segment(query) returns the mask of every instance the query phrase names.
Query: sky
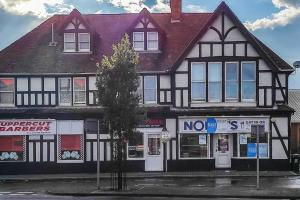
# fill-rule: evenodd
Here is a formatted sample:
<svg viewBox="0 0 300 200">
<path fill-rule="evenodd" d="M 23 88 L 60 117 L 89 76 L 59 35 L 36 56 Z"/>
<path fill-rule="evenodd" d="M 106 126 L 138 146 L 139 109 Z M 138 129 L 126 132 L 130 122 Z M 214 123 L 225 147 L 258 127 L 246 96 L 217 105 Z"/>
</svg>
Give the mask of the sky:
<svg viewBox="0 0 300 200">
<path fill-rule="evenodd" d="M 59 13 L 69 14 L 76 7 L 82 14 L 95 13 L 111 13 L 138 12 L 145 7 L 152 12 L 170 12 L 169 7 L 169 0 L 0 0 L 0 50 L 6 47 L 13 42 L 18 39 L 54 14 Z M 272 49 L 286 61 L 290 64 L 300 59 L 300 0 L 224 0 L 238 17 L 250 31 Z M 183 0 L 183 12 L 213 12 L 222 0 Z M 289 85 L 291 89 L 300 89 L 300 68 L 290 76 L 290 83 Z"/>
</svg>

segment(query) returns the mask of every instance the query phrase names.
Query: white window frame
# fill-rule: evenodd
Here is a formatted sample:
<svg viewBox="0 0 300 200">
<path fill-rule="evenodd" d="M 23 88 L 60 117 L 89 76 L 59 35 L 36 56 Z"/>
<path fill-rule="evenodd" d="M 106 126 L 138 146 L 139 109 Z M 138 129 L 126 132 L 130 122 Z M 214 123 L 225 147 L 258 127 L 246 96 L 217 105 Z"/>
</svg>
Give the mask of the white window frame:
<svg viewBox="0 0 300 200">
<path fill-rule="evenodd" d="M 159 37 L 158 32 L 153 32 L 155 31 L 151 32 L 147 32 L 147 50 L 150 50 L 155 51 L 159 50 Z M 149 42 L 157 42 L 157 48 L 149 48 Z M 150 39 L 149 35 L 152 34 L 155 33 L 157 37 L 157 39 L 155 40 L 150 40 L 149 37 Z"/>
<path fill-rule="evenodd" d="M 208 69 L 207 75 L 208 73 L 207 82 L 208 92 L 207 96 L 208 98 L 208 102 L 212 102 L 214 103 L 218 102 L 222 102 L 222 62 L 208 62 L 208 66 L 207 71 Z M 210 69 L 209 71 L 210 65 L 211 64 L 220 64 L 220 70 L 221 68 L 220 75 L 220 79 L 221 77 L 220 81 L 210 81 L 209 79 L 209 75 Z M 220 90 L 221 88 L 220 93 L 220 99 L 210 99 L 209 90 L 210 92 L 210 83 L 220 83 L 220 87 L 221 85 Z"/>
<path fill-rule="evenodd" d="M 75 33 L 64 33 L 64 52 L 76 52 L 76 37 Z M 74 37 L 74 42 L 66 42 L 66 35 L 68 34 L 72 34 Z M 66 49 L 66 43 L 74 43 L 75 44 L 75 48 L 73 49 Z"/>
<path fill-rule="evenodd" d="M 192 62 L 191 65 L 191 89 L 190 87 L 191 93 L 191 98 L 192 98 L 191 100 L 195 102 L 205 102 L 206 100 L 207 95 L 206 90 L 207 85 L 206 78 L 207 80 L 206 74 L 206 70 L 207 70 L 206 66 L 206 62 Z M 193 81 L 192 77 L 193 71 L 193 65 L 195 64 L 203 64 L 204 66 L 204 81 Z M 202 98 L 193 98 L 193 93 L 192 86 L 193 82 L 198 83 L 203 83 L 205 84 L 205 88 L 204 86 L 205 89 L 204 94 L 205 92 L 204 99 Z"/>
<path fill-rule="evenodd" d="M 59 94 L 58 92 L 59 104 L 61 106 L 71 106 L 72 104 L 72 78 L 70 77 L 62 77 L 58 79 L 58 86 Z M 70 92 L 71 96 L 70 102 L 68 103 L 61 103 L 61 97 L 60 93 L 61 91 L 66 92 Z M 69 79 L 70 81 L 71 86 L 70 84 L 70 90 L 61 90 L 61 79 Z"/>
<path fill-rule="evenodd" d="M 0 106 L 14 106 L 15 104 L 15 87 L 16 89 L 15 83 L 15 79 L 13 78 L 7 77 L 9 78 L 0 78 L 0 80 L 8 79 L 12 79 L 13 83 L 14 83 L 13 90 L 14 91 L 0 91 L 0 93 L 13 93 L 13 103 L 12 104 L 8 104 L 2 103 L 0 101 Z"/>
<path fill-rule="evenodd" d="M 143 79 L 143 95 L 144 93 L 143 97 L 143 100 L 144 104 L 156 104 L 157 102 L 157 76 L 153 75 L 149 75 L 151 76 L 144 76 Z M 155 101 L 146 101 L 145 98 L 145 78 L 148 77 L 155 77 L 155 89 L 154 87 L 155 91 Z"/>
<path fill-rule="evenodd" d="M 241 75 L 241 101 L 244 102 L 256 102 L 256 97 L 257 93 L 256 82 L 257 81 L 256 72 L 257 68 L 256 70 L 256 62 L 254 61 L 244 61 L 242 62 L 241 63 L 241 73 L 240 71 Z M 255 77 L 254 81 L 255 85 L 255 90 L 254 99 L 247 99 L 243 98 L 243 81 L 244 83 L 243 76 L 243 64 L 246 63 L 253 63 L 254 65 L 254 71 Z M 254 80 L 245 80 L 251 82 Z"/>
<path fill-rule="evenodd" d="M 225 82 L 224 80 L 225 84 L 225 102 L 238 102 L 239 98 L 239 87 L 240 89 L 239 82 L 239 62 L 225 62 Z M 237 78 L 236 76 L 237 80 L 236 78 L 237 86 L 237 98 L 228 98 L 227 95 L 227 89 L 226 91 L 227 86 L 227 82 L 236 82 L 234 81 L 227 81 L 227 64 L 237 64 Z"/>
<path fill-rule="evenodd" d="M 88 33 L 78 33 L 78 51 L 81 52 L 90 52 L 90 34 Z M 89 42 L 84 42 L 80 41 L 81 37 L 81 35 L 88 35 L 89 40 L 87 41 Z M 81 48 L 81 43 L 88 43 L 88 47 L 89 45 L 88 49 Z"/>
<path fill-rule="evenodd" d="M 87 85 L 86 84 L 86 77 L 73 77 L 73 105 L 76 106 L 86 105 L 87 101 L 86 94 Z M 85 83 L 85 89 L 83 90 L 75 90 L 75 80 L 78 79 L 84 79 Z M 83 102 L 75 102 L 75 93 L 77 92 L 85 92 L 85 101 Z"/>
<path fill-rule="evenodd" d="M 145 38 L 144 32 L 133 32 L 133 46 L 134 50 L 139 51 L 144 51 L 145 49 L 145 41 L 144 36 Z M 135 46 L 135 42 L 143 42 L 143 48 L 136 48 Z M 136 33 L 141 34 L 143 35 L 142 40 L 137 41 L 135 35 Z"/>
<path fill-rule="evenodd" d="M 178 149 L 179 159 L 182 160 L 199 160 L 210 159 L 214 159 L 216 158 L 211 158 L 210 155 L 210 142 L 211 144 L 210 140 L 212 139 L 210 136 L 210 134 L 202 133 L 179 133 L 178 140 L 179 141 L 178 145 Z M 195 134 L 200 135 L 198 134 L 206 135 L 207 139 L 206 142 L 207 142 L 206 146 L 207 144 L 207 157 L 181 157 L 181 151 L 180 147 L 181 143 L 181 139 L 180 134 Z"/>
<path fill-rule="evenodd" d="M 241 157 L 240 154 L 240 135 L 243 134 L 248 134 L 246 133 L 237 133 L 237 157 L 235 158 L 242 159 L 256 159 L 256 157 Z M 268 156 L 266 157 L 260 157 L 260 159 L 269 159 L 270 157 L 270 132 L 267 133 L 268 139 L 267 137 L 268 144 L 267 142 L 268 146 Z"/>
</svg>

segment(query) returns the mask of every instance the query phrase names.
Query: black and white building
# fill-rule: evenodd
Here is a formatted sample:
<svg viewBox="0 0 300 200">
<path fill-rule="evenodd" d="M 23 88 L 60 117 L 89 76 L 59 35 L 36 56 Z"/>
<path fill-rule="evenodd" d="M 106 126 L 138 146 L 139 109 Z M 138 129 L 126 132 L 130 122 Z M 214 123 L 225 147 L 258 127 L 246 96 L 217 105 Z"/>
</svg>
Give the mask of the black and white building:
<svg viewBox="0 0 300 200">
<path fill-rule="evenodd" d="M 109 136 L 105 130 L 100 128 L 100 149 L 98 153 L 96 140 L 98 129 L 97 122 L 102 116 L 102 109 L 97 103 L 95 80 L 96 64 L 104 55 L 110 55 L 112 51 L 111 46 L 119 41 L 126 32 L 129 36 L 134 48 L 139 54 L 139 62 L 141 106 L 146 108 L 148 119 L 137 127 L 143 134 L 128 141 L 127 148 L 127 160 L 128 171 L 194 171 L 224 168 L 239 170 L 255 170 L 256 144 L 256 136 L 251 133 L 251 125 L 259 124 L 264 126 L 264 132 L 260 137 L 261 170 L 288 170 L 290 165 L 290 149 L 291 115 L 294 111 L 288 105 L 288 78 L 294 69 L 248 31 L 225 3 L 221 3 L 213 13 L 181 13 L 181 0 L 171 0 L 171 13 L 150 13 L 145 9 L 136 14 L 86 15 L 74 10 L 68 15 L 55 15 L 0 52 L 0 174 L 23 173 L 45 173 L 92 172 L 96 170 L 97 153 L 100 154 L 102 172 L 110 171 L 111 150 Z M 165 145 L 161 140 L 161 133 L 164 126 L 172 137 Z"/>
</svg>

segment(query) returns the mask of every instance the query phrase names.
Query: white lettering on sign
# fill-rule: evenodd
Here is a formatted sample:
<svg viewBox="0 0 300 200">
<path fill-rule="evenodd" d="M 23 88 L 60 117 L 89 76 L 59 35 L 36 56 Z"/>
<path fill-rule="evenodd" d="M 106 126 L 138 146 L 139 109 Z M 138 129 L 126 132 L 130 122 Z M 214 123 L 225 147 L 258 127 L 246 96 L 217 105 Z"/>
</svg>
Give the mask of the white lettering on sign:
<svg viewBox="0 0 300 200">
<path fill-rule="evenodd" d="M 211 124 L 207 122 L 207 118 L 194 118 L 190 119 L 179 119 L 179 129 L 180 133 L 209 133 L 208 128 L 214 125 L 215 131 L 213 132 L 218 133 L 251 133 L 251 126 L 254 125 L 264 125 L 265 129 L 265 132 L 269 132 L 269 118 L 212 118 L 214 119 L 216 124 Z"/>
<path fill-rule="evenodd" d="M 0 135 L 37 135 L 42 134 L 40 135 L 51 134 L 56 134 L 56 121 L 47 119 L 45 120 L 40 120 L 36 119 L 38 120 L 0 120 Z"/>
</svg>

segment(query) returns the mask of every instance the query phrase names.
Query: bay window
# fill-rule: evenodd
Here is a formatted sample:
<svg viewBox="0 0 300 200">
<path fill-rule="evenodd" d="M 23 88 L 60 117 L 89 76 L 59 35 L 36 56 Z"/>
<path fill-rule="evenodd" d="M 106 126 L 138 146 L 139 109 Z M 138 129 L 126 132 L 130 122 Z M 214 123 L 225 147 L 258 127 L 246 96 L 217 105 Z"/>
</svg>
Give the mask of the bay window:
<svg viewBox="0 0 300 200">
<path fill-rule="evenodd" d="M 25 161 L 25 144 L 24 139 L 25 141 L 25 136 L 0 136 L 0 161 Z"/>
<path fill-rule="evenodd" d="M 86 103 L 86 81 L 85 77 L 74 77 L 73 80 L 73 104 L 76 105 L 85 105 Z"/>
<path fill-rule="evenodd" d="M 12 78 L 1 78 L 0 81 L 0 105 L 6 105 L 4 106 L 10 105 L 14 105 L 14 96 L 15 86 L 14 79 Z"/>
<path fill-rule="evenodd" d="M 180 158 L 207 158 L 208 156 L 208 138 L 207 134 L 184 133 L 181 133 L 180 136 Z"/>
<path fill-rule="evenodd" d="M 64 33 L 64 51 L 67 52 L 76 52 L 76 40 L 75 33 Z"/>
<path fill-rule="evenodd" d="M 139 51 L 144 50 L 145 50 L 144 47 L 144 32 L 133 32 L 133 45 L 134 49 Z"/>
<path fill-rule="evenodd" d="M 72 91 L 71 82 L 71 78 L 60 78 L 59 81 L 59 105 L 68 106 L 70 106 L 72 103 Z"/>
<path fill-rule="evenodd" d="M 241 82 L 242 90 L 242 101 L 255 101 L 256 95 L 256 67 L 255 62 L 242 62 L 242 84 Z"/>
<path fill-rule="evenodd" d="M 238 82 L 238 63 L 226 63 L 225 68 L 226 73 L 225 76 L 225 80 L 226 87 L 225 91 L 226 97 L 226 101 L 237 101 L 238 99 L 238 93 L 239 89 Z"/>
<path fill-rule="evenodd" d="M 89 52 L 90 50 L 90 34 L 88 33 L 78 33 L 78 47 L 80 52 Z"/>
<path fill-rule="evenodd" d="M 192 63 L 191 73 L 191 90 L 192 100 L 201 101 L 205 101 L 206 97 L 206 68 L 205 63 Z"/>
<path fill-rule="evenodd" d="M 208 66 L 208 98 L 209 102 L 221 102 L 222 98 L 222 63 L 209 63 Z"/>
<path fill-rule="evenodd" d="M 157 77 L 155 76 L 144 76 L 144 85 L 143 83 L 144 89 L 144 103 L 156 103 L 157 99 Z"/>
</svg>

